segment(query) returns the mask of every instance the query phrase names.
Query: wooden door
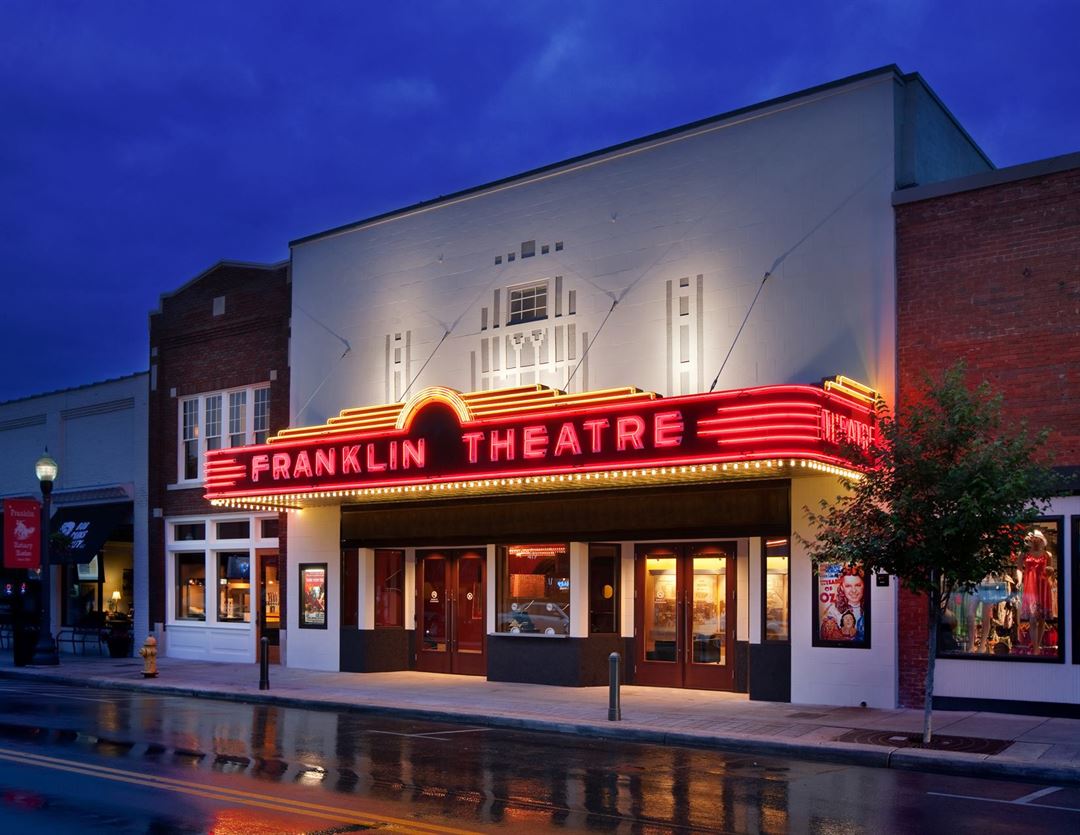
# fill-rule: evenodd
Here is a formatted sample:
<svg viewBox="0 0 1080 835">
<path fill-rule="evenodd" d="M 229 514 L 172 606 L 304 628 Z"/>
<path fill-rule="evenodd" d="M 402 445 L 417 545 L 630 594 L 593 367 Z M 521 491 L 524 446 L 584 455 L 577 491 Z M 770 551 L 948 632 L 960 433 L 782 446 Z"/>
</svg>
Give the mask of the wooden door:
<svg viewBox="0 0 1080 835">
<path fill-rule="evenodd" d="M 486 675 L 486 622 L 485 611 L 486 575 L 486 553 L 469 550 L 442 550 L 438 551 L 418 551 L 416 565 L 417 669 L 422 671 L 480 675 Z"/>
</svg>

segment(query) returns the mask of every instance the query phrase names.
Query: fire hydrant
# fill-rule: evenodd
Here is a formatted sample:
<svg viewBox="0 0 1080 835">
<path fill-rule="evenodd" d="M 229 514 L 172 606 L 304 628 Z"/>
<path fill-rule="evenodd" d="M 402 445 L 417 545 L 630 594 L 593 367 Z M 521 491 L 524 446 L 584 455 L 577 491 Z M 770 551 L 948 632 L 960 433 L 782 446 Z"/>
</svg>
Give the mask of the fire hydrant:
<svg viewBox="0 0 1080 835">
<path fill-rule="evenodd" d="M 157 666 L 157 640 L 152 636 L 148 636 L 145 641 L 144 645 L 139 651 L 139 655 L 144 659 L 144 667 L 142 674 L 144 678 L 157 677 L 158 673 Z"/>
</svg>

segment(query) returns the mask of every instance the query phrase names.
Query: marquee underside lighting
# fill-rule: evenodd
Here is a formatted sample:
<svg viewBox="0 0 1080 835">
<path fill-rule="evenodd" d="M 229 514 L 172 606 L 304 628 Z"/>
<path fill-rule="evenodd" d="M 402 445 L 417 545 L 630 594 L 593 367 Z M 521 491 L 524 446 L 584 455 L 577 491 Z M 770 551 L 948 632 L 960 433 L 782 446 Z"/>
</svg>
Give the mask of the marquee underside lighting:
<svg viewBox="0 0 1080 835">
<path fill-rule="evenodd" d="M 873 441 L 876 391 L 841 376 L 820 386 L 784 385 L 666 398 L 630 387 L 568 395 L 542 386 L 463 394 L 440 386 L 422 390 L 403 404 L 346 410 L 323 425 L 283 430 L 264 444 L 207 452 L 205 496 L 215 507 L 292 512 L 315 506 L 403 501 L 436 501 L 473 496 L 634 488 L 660 485 L 828 475 L 855 480 L 860 475 L 842 452 L 846 443 L 867 448 Z"/>
</svg>

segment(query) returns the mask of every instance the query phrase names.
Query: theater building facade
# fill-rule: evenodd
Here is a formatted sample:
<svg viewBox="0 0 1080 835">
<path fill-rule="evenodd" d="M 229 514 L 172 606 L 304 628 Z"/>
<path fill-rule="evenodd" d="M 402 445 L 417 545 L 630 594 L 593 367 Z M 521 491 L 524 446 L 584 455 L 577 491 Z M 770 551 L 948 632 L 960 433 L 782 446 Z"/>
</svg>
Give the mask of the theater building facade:
<svg viewBox="0 0 1080 835">
<path fill-rule="evenodd" d="M 202 494 L 218 514 L 283 513 L 288 528 L 281 656 L 290 667 L 358 671 L 414 669 L 563 685 L 600 684 L 612 650 L 623 653 L 627 680 L 645 684 L 744 691 L 754 698 L 891 707 L 897 703 L 896 582 L 828 565 L 813 568 L 797 536 L 806 534 L 804 508 L 839 494 L 846 465 L 839 442 L 869 442 L 873 400 L 896 395 L 896 283 L 892 193 L 899 187 L 984 171 L 991 165 L 921 79 L 888 67 L 292 242 L 289 426 L 258 443 L 206 451 Z"/>
</svg>

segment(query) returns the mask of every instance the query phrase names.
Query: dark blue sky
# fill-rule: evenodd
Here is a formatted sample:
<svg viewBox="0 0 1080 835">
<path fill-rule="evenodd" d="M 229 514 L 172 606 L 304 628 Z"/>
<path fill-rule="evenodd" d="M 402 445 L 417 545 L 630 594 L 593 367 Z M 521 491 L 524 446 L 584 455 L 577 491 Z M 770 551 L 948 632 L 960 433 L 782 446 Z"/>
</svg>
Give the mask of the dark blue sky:
<svg viewBox="0 0 1080 835">
<path fill-rule="evenodd" d="M 267 0 L 168 3 L 132 0 L 1 0 L 0 5 L 0 266 L 5 301 L 0 326 L 0 401 L 147 368 L 147 316 L 161 293 L 177 287 L 218 260 L 283 260 L 291 239 L 574 155 L 890 63 L 921 72 L 995 163 L 1002 166 L 1080 150 L 1080 6 L 1072 1 L 871 0 L 827 3 L 679 2 L 433 2 L 275 2 Z"/>
</svg>

